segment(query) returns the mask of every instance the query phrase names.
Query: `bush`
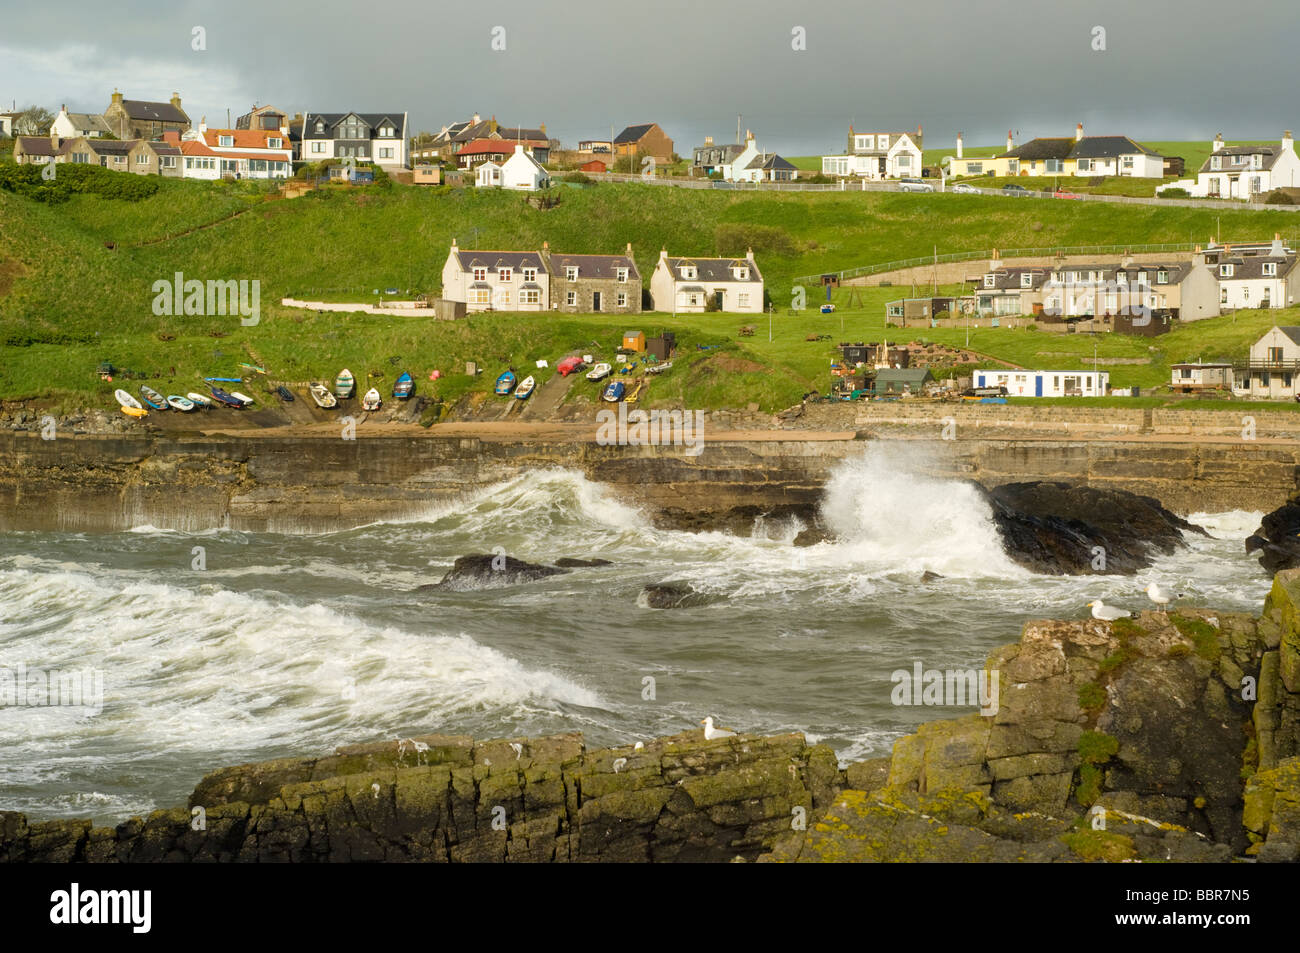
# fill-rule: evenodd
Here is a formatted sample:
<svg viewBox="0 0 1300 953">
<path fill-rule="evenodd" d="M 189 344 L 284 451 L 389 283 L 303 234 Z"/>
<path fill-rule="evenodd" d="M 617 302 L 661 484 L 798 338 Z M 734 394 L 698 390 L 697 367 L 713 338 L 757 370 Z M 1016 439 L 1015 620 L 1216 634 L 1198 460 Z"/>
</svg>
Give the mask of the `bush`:
<svg viewBox="0 0 1300 953">
<path fill-rule="evenodd" d="M 1295 205 L 1296 201 L 1288 194 L 1279 190 L 1269 192 L 1264 204 L 1270 205 L 1289 206 Z"/>
<path fill-rule="evenodd" d="M 573 183 L 585 185 L 595 185 L 596 181 L 581 171 L 574 171 L 561 176 L 561 181 L 568 183 Z"/>
<path fill-rule="evenodd" d="M 24 195 L 37 201 L 56 203 L 65 201 L 74 193 L 95 194 L 105 198 L 127 201 L 139 201 L 154 195 L 160 188 L 159 176 L 144 176 L 111 170 L 98 165 L 73 163 L 58 163 L 55 178 L 47 180 L 42 177 L 42 165 L 0 165 L 0 189 Z"/>
<path fill-rule="evenodd" d="M 1187 189 L 1180 187 L 1173 187 L 1160 190 L 1157 194 L 1161 197 L 1168 198 L 1184 198 L 1191 197 Z"/>
<path fill-rule="evenodd" d="M 743 257 L 748 249 L 753 249 L 756 254 L 763 253 L 781 256 L 793 256 L 799 253 L 798 242 L 780 227 L 752 224 L 729 223 L 716 226 L 714 236 L 716 251 L 719 256 Z"/>
</svg>

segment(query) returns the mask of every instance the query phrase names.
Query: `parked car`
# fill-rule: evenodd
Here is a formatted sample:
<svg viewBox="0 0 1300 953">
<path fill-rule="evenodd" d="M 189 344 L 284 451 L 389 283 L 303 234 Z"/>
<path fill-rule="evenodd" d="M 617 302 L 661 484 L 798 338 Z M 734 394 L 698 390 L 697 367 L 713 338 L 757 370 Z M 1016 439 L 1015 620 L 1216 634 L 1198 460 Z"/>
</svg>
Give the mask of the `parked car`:
<svg viewBox="0 0 1300 953">
<path fill-rule="evenodd" d="M 1059 190 L 1054 193 L 1054 197 L 1060 199 L 1069 199 L 1076 200 L 1081 199 L 1081 195 L 1063 190 Z"/>
<path fill-rule="evenodd" d="M 1024 187 L 1013 183 L 1009 183 L 1002 186 L 1002 191 L 1006 194 L 1014 196 L 1029 196 L 1029 191 Z"/>
<path fill-rule="evenodd" d="M 905 192 L 935 192 L 933 185 L 916 178 L 905 178 L 900 180 L 899 190 Z"/>
<path fill-rule="evenodd" d="M 953 185 L 951 191 L 963 194 L 979 194 L 979 189 L 974 186 L 967 183 L 958 183 Z"/>
</svg>

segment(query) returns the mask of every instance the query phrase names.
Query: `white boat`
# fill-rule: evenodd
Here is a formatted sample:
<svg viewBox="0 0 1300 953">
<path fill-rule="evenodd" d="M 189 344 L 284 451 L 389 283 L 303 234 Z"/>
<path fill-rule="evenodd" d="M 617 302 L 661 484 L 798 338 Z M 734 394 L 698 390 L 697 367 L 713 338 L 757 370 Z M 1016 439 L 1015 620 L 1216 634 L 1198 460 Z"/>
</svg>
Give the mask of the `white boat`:
<svg viewBox="0 0 1300 953">
<path fill-rule="evenodd" d="M 168 395 L 166 399 L 169 406 L 173 409 L 182 412 L 190 412 L 195 410 L 196 406 L 193 402 L 186 398 L 178 395 Z"/>
<path fill-rule="evenodd" d="M 114 395 L 116 399 L 123 408 L 129 408 L 137 410 L 142 410 L 143 406 L 134 396 L 122 389 L 116 389 Z"/>
<path fill-rule="evenodd" d="M 319 407 L 326 409 L 331 409 L 337 406 L 337 399 L 322 382 L 310 382 L 309 389 L 312 397 Z"/>
<path fill-rule="evenodd" d="M 254 403 L 254 399 L 239 392 L 230 392 L 231 396 L 242 402 L 246 406 L 250 405 Z"/>
<path fill-rule="evenodd" d="M 205 409 L 209 409 L 213 407 L 214 403 L 211 398 L 194 392 L 189 392 L 184 396 L 196 406 Z"/>
<path fill-rule="evenodd" d="M 652 365 L 646 367 L 645 370 L 646 374 L 654 375 L 665 372 L 671 369 L 673 365 L 671 361 Z"/>
<path fill-rule="evenodd" d="M 599 381 L 606 377 L 611 373 L 612 369 L 611 364 L 603 362 L 595 365 L 586 375 L 586 378 L 591 381 Z"/>
<path fill-rule="evenodd" d="M 514 396 L 519 400 L 527 399 L 531 394 L 535 387 L 535 381 L 533 377 L 529 376 L 522 381 L 515 390 Z"/>
<path fill-rule="evenodd" d="M 355 380 L 350 370 L 345 368 L 338 375 L 335 382 L 335 396 L 340 399 L 344 399 L 352 397 L 355 387 Z"/>
<path fill-rule="evenodd" d="M 366 411 L 374 411 L 379 409 L 382 405 L 382 399 L 379 390 L 372 388 L 366 392 L 363 398 L 362 408 Z"/>
</svg>

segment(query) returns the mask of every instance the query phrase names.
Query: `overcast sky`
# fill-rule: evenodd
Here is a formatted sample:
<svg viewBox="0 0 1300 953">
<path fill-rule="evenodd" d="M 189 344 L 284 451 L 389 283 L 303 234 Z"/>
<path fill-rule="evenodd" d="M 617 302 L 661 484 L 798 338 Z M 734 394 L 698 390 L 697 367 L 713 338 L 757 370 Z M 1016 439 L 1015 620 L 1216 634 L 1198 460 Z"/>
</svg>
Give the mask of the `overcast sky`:
<svg viewBox="0 0 1300 953">
<path fill-rule="evenodd" d="M 480 4 L 399 0 L 371 3 L 289 0 L 57 2 L 6 4 L 0 38 L 0 102 L 102 113 L 115 86 L 129 98 L 165 100 L 178 91 L 191 118 L 219 125 L 262 102 L 285 110 L 409 112 L 411 131 L 432 130 L 477 112 L 510 125 L 545 126 L 567 145 L 642 121 L 658 121 L 685 155 L 708 134 L 720 142 L 735 139 L 738 112 L 763 148 L 794 156 L 844 150 L 847 127 L 905 131 L 924 126 L 926 148 L 950 147 L 960 129 L 969 145 L 1002 145 L 1010 128 L 1021 141 L 1039 135 L 1070 135 L 1081 120 L 1087 134 L 1126 134 L 1141 140 L 1279 138 L 1283 129 L 1299 129 L 1293 46 L 1300 33 L 1300 4 L 1275 0 L 1078 0 L 1033 4 L 1003 0 L 932 0 L 924 4 L 821 0 L 806 5 L 757 0 L 742 5 L 676 0 L 581 3 L 509 0 Z M 1093 51 L 1096 26 L 1105 28 L 1105 51 Z M 203 27 L 207 49 L 194 50 L 194 27 Z M 803 29 L 807 49 L 793 50 L 795 27 Z M 505 50 L 491 48 L 496 27 L 504 29 Z"/>
</svg>

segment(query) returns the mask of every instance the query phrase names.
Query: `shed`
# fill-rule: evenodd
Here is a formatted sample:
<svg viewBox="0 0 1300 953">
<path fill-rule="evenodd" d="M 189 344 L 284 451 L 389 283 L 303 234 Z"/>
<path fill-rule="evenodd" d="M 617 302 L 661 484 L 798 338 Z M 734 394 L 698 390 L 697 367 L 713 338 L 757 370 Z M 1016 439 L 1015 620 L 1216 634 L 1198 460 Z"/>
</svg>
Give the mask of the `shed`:
<svg viewBox="0 0 1300 953">
<path fill-rule="evenodd" d="M 586 172 L 603 173 L 607 171 L 607 165 L 603 160 L 593 159 L 579 166 L 579 171 Z"/>
<path fill-rule="evenodd" d="M 927 368 L 884 368 L 875 373 L 874 392 L 876 396 L 899 395 L 905 391 L 914 396 L 922 395 L 925 385 L 934 382 L 933 376 Z"/>
<path fill-rule="evenodd" d="M 622 346 L 624 349 L 639 352 L 646 350 L 646 339 L 643 331 L 637 330 L 629 330 L 624 332 Z"/>
</svg>

